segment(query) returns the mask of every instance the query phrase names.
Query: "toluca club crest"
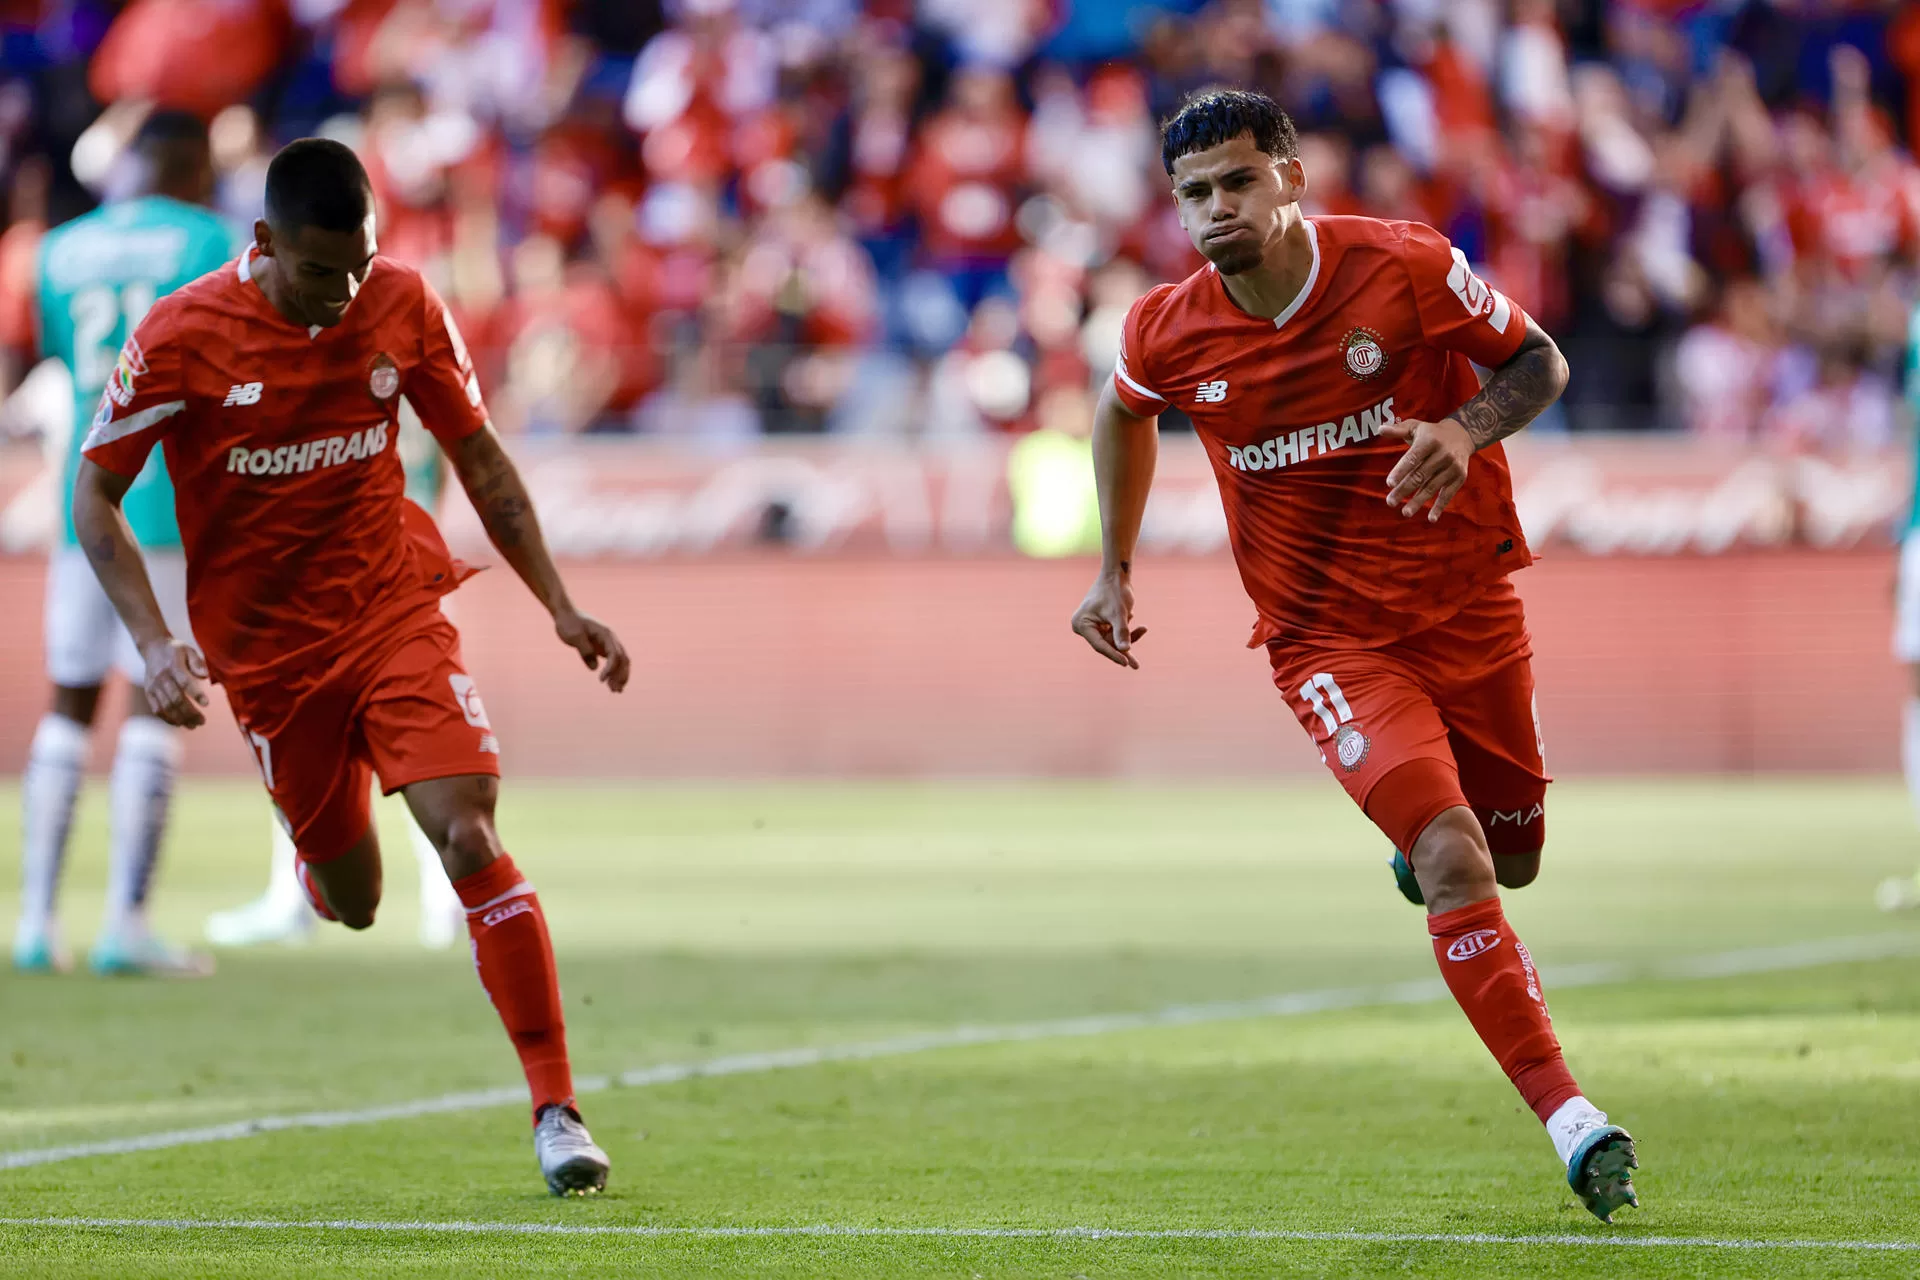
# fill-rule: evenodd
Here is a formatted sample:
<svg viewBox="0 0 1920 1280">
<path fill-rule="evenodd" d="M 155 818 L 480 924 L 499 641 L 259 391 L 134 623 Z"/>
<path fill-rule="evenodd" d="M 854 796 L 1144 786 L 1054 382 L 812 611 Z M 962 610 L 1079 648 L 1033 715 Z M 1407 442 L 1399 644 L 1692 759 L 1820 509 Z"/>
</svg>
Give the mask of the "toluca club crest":
<svg viewBox="0 0 1920 1280">
<path fill-rule="evenodd" d="M 1362 380 L 1368 380 L 1378 375 L 1384 368 L 1387 362 L 1387 355 L 1381 343 L 1379 335 L 1363 327 L 1357 327 L 1349 332 L 1343 341 L 1345 367 L 1352 377 Z"/>
<path fill-rule="evenodd" d="M 392 399 L 400 388 L 400 375 L 395 360 L 385 352 L 380 352 L 371 361 L 369 367 L 369 392 L 376 400 L 384 402 Z"/>
<path fill-rule="evenodd" d="M 1334 736 L 1333 743 L 1338 761 L 1345 771 L 1351 773 L 1357 771 L 1367 758 L 1370 751 L 1370 740 L 1359 730 L 1350 724 L 1341 726 Z"/>
</svg>

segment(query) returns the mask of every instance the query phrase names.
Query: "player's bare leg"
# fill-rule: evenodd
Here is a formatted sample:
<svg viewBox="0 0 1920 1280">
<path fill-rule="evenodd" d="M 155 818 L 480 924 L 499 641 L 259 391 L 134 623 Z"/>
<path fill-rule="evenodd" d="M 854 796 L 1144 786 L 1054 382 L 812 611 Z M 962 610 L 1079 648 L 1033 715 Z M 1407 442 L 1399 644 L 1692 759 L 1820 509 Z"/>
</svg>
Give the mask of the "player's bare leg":
<svg viewBox="0 0 1920 1280">
<path fill-rule="evenodd" d="M 1904 777 L 1916 811 L 1920 813 L 1920 664 L 1910 664 L 1907 669 L 1909 682 L 1909 694 L 1903 709 L 1902 755 Z M 1881 909 L 1890 911 L 1920 908 L 1920 872 L 1911 876 L 1888 878 L 1877 887 L 1876 900 Z"/>
<path fill-rule="evenodd" d="M 13 944 L 13 966 L 23 972 L 61 972 L 71 968 L 71 960 L 61 944 L 55 907 L 74 810 L 86 767 L 89 732 L 96 713 L 101 686 L 54 686 L 51 707 L 37 727 L 22 780 L 22 879 L 21 906 Z"/>
<path fill-rule="evenodd" d="M 433 843 L 464 906 L 478 974 L 520 1058 L 532 1097 L 536 1148 L 543 1176 L 555 1195 L 594 1194 L 604 1187 L 610 1164 L 605 1154 L 593 1142 L 575 1107 L 563 1016 L 550 937 L 538 897 L 501 846 L 492 818 L 499 780 L 489 775 L 469 775 L 419 782 L 403 789 L 421 829 Z"/>
<path fill-rule="evenodd" d="M 312 906 L 324 919 L 341 923 L 353 930 L 364 930 L 373 924 L 383 891 L 383 876 L 377 830 L 370 824 L 366 831 L 344 853 L 321 862 L 300 861 L 297 868 L 301 886 Z"/>
<path fill-rule="evenodd" d="M 1630 1173 L 1638 1165 L 1632 1138 L 1583 1097 L 1564 1060 L 1530 956 L 1503 916 L 1496 865 L 1479 822 L 1469 807 L 1455 806 L 1438 815 L 1415 841 L 1410 860 L 1428 907 L 1430 933 L 1443 978 L 1484 1043 L 1544 1125 L 1566 1167 L 1568 1183 L 1585 1206 L 1604 1222 L 1622 1205 L 1638 1204 Z"/>
</svg>

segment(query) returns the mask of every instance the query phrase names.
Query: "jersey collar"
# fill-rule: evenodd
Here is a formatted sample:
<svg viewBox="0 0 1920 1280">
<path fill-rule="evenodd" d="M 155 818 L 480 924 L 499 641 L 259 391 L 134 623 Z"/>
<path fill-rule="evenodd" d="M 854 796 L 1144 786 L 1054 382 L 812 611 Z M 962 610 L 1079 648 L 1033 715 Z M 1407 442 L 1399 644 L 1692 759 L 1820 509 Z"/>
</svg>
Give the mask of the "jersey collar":
<svg viewBox="0 0 1920 1280">
<path fill-rule="evenodd" d="M 1317 284 L 1322 264 L 1322 256 L 1315 225 L 1311 219 L 1303 219 L 1311 253 L 1309 272 L 1300 289 L 1286 308 L 1270 321 L 1275 330 L 1281 329 L 1306 306 Z M 1222 302 L 1234 313 L 1248 320 L 1257 322 L 1260 318 L 1249 314 L 1237 306 L 1228 294 L 1216 268 L 1209 262 L 1208 269 L 1215 278 Z"/>
</svg>

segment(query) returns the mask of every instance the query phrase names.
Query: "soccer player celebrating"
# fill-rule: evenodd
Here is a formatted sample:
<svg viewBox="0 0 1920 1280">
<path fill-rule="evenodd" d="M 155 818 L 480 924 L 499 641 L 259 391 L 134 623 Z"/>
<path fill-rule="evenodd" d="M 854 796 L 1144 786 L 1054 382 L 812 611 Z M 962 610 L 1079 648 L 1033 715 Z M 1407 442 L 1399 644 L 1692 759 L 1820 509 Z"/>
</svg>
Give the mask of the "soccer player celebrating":
<svg viewBox="0 0 1920 1280">
<path fill-rule="evenodd" d="M 305 941 L 318 921 L 299 884 L 297 851 L 277 812 L 270 824 L 270 876 L 266 892 L 251 902 L 209 915 L 204 927 L 207 940 L 221 947 L 242 947 Z M 449 882 L 438 851 L 409 813 L 406 830 L 416 863 L 419 889 L 418 934 L 422 946 L 432 949 L 450 948 L 462 930 L 466 912 Z M 444 458 L 433 436 L 422 426 L 403 395 L 399 410 L 398 451 L 405 473 L 404 497 L 429 513 L 437 513 L 444 486 Z"/>
<path fill-rule="evenodd" d="M 69 963 L 56 926 L 55 897 L 86 760 L 88 735 L 108 668 L 117 665 L 136 686 L 118 742 L 108 789 L 111 818 L 106 913 L 89 961 L 97 973 L 198 976 L 212 971 L 209 959 L 168 944 L 149 930 L 145 908 L 169 813 L 179 748 L 175 730 L 155 716 L 139 689 L 145 664 L 77 545 L 69 502 L 63 499 L 58 543 L 49 562 L 46 611 L 47 669 L 53 686 L 52 707 L 36 728 L 23 778 L 23 893 L 12 955 L 20 972 L 63 971 Z M 207 128 L 193 116 L 159 111 L 146 119 L 132 145 L 148 193 L 86 214 L 49 233 L 42 247 L 38 275 L 39 331 L 46 354 L 63 360 L 73 375 L 75 409 L 61 493 L 71 498 L 84 428 L 105 390 L 124 395 L 135 371 L 119 356 L 128 334 L 158 298 L 217 267 L 234 253 L 234 233 L 206 206 L 215 185 Z M 156 457 L 129 486 L 122 507 L 165 619 L 186 633 L 186 578 L 168 471 Z"/>
<path fill-rule="evenodd" d="M 1189 414 L 1217 474 L 1238 569 L 1259 613 L 1252 643 L 1267 646 L 1276 682 L 1341 785 L 1394 843 L 1408 896 L 1425 903 L 1435 955 L 1447 985 L 1481 1038 L 1547 1129 L 1575 1194 L 1603 1221 L 1634 1197 L 1634 1141 L 1583 1097 L 1563 1058 L 1530 956 L 1504 918 L 1497 887 L 1522 887 L 1536 876 L 1544 835 L 1545 770 L 1534 717 L 1529 634 L 1507 574 L 1530 563 L 1499 441 L 1523 428 L 1563 390 L 1567 366 L 1552 341 L 1521 311 L 1474 276 L 1462 254 L 1428 226 L 1358 217 L 1305 218 L 1298 203 L 1306 188 L 1292 121 L 1266 96 L 1211 90 L 1190 98 L 1163 129 L 1163 158 L 1183 226 L 1210 266 L 1138 299 L 1125 321 L 1121 358 L 1095 412 L 1094 452 L 1104 531 L 1102 570 L 1073 618 L 1073 629 L 1112 663 L 1137 668 L 1131 567 L 1156 458 L 1156 415 L 1173 403 Z M 1472 363 L 1493 371 L 1480 387 Z"/>
<path fill-rule="evenodd" d="M 463 576 L 423 512 L 404 500 L 395 421 L 403 392 L 441 444 L 497 548 L 552 616 L 557 634 L 616 693 L 628 682 L 630 660 L 612 631 L 574 606 L 547 551 L 526 490 L 490 424 L 465 345 L 439 297 L 414 269 L 378 256 L 368 175 L 349 148 L 309 138 L 281 149 L 268 168 L 265 215 L 240 258 L 155 305 L 126 347 L 127 386 L 103 400 L 86 442 L 73 502 L 78 539 L 145 659 L 147 697 L 161 718 L 189 728 L 204 723 L 205 678 L 220 682 L 300 855 L 300 883 L 318 913 L 358 930 L 371 925 L 381 894 L 381 859 L 368 801 L 371 775 L 398 792 L 435 845 L 465 909 L 477 970 L 518 1054 L 532 1094 L 536 1155 L 555 1195 L 601 1190 L 610 1167 L 575 1110 L 553 951 L 538 897 L 502 848 L 493 823 L 500 748 L 439 601 Z M 175 636 L 159 609 L 121 510 L 122 496 L 157 443 L 175 480 L 196 649 Z"/>
</svg>

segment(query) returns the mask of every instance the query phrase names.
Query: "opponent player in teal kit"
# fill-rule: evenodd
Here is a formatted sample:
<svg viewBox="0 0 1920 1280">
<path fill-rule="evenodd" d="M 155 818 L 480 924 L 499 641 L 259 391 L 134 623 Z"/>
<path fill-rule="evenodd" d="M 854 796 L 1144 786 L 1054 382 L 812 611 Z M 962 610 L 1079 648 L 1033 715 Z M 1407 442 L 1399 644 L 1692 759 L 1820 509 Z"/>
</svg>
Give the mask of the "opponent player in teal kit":
<svg viewBox="0 0 1920 1280">
<path fill-rule="evenodd" d="M 143 693 L 145 664 L 77 545 L 71 517 L 71 498 L 82 438 L 111 379 L 136 374 L 117 363 L 124 343 L 154 301 L 233 258 L 240 242 L 232 230 L 208 208 L 214 180 L 205 126 L 193 117 L 167 112 L 150 116 L 134 143 L 133 153 L 144 169 L 144 194 L 74 219 L 46 235 L 38 263 L 38 321 L 42 352 L 63 361 L 72 372 L 75 402 L 59 487 L 62 511 L 48 573 L 45 627 L 47 672 L 53 687 L 51 706 L 36 729 L 22 781 L 23 887 L 12 957 L 17 970 L 40 973 L 68 968 L 56 915 L 56 894 L 101 688 L 115 666 L 130 680 L 130 714 L 120 733 L 109 784 L 111 822 L 108 889 L 104 920 L 90 959 L 99 972 L 195 975 L 210 971 L 207 959 L 162 943 L 148 928 L 145 906 L 168 815 L 179 748 L 176 730 L 152 715 Z M 126 494 L 123 509 L 168 620 L 185 634 L 185 572 L 171 483 L 157 452 Z"/>
</svg>

